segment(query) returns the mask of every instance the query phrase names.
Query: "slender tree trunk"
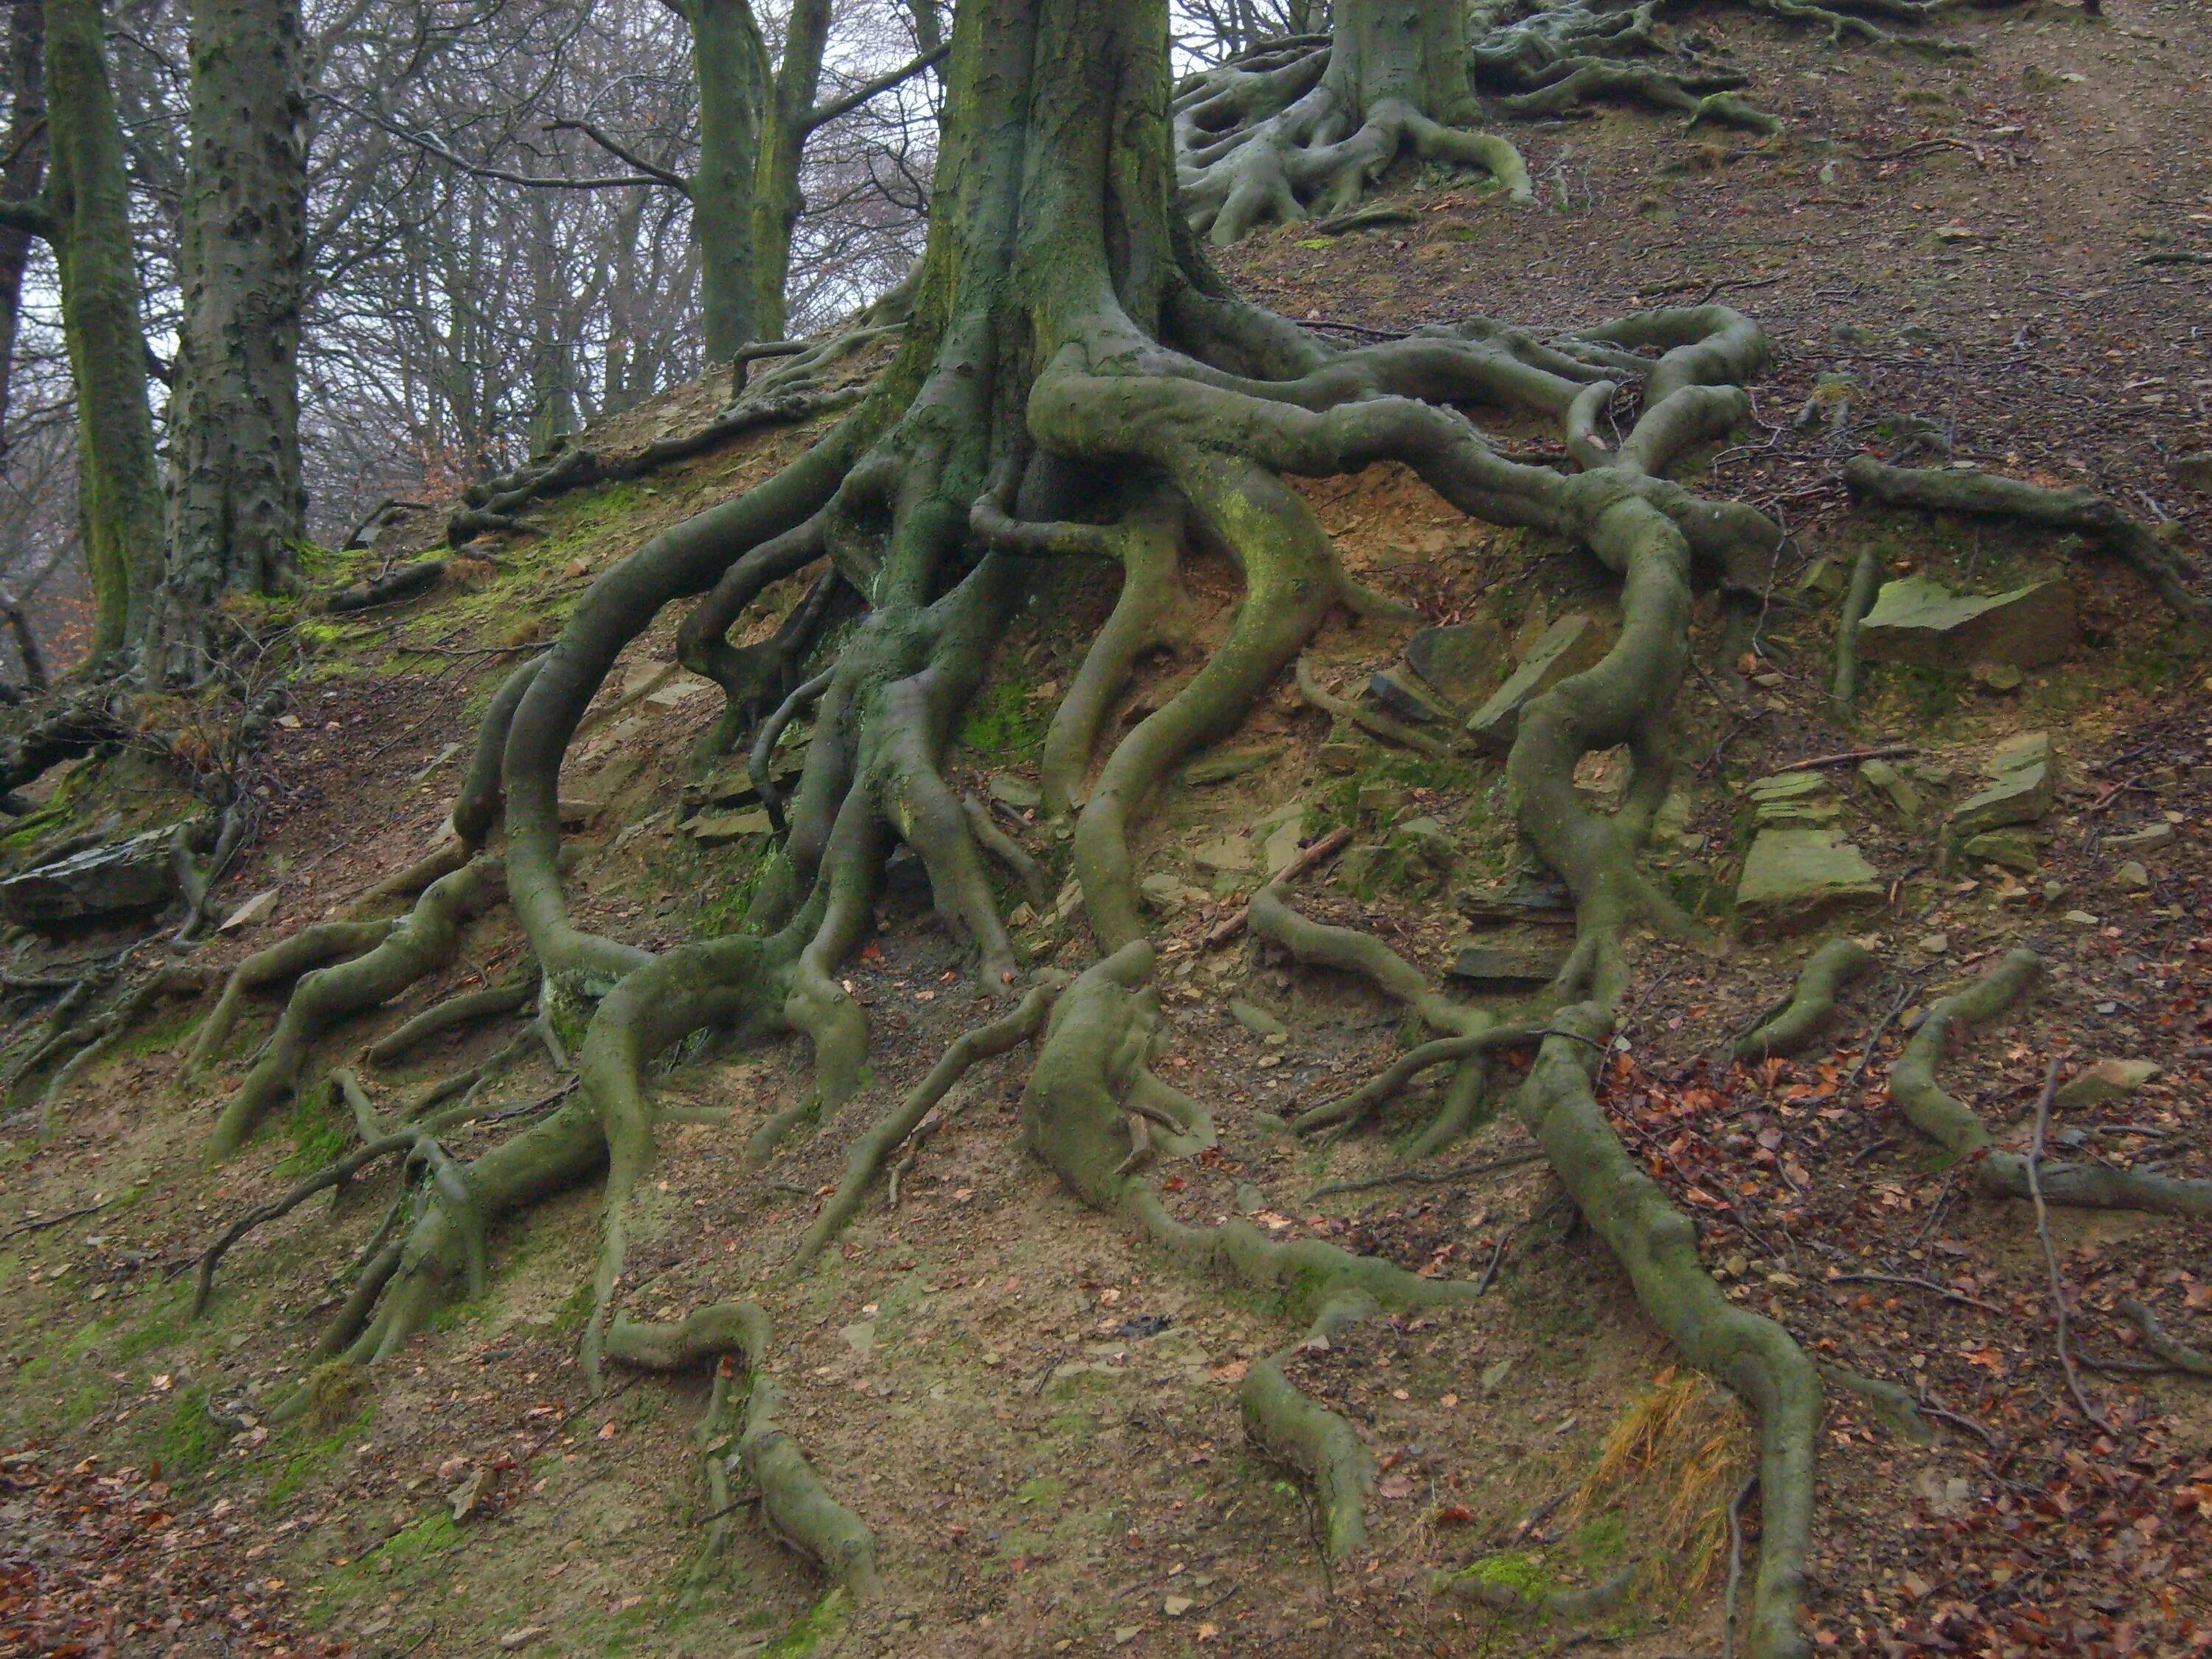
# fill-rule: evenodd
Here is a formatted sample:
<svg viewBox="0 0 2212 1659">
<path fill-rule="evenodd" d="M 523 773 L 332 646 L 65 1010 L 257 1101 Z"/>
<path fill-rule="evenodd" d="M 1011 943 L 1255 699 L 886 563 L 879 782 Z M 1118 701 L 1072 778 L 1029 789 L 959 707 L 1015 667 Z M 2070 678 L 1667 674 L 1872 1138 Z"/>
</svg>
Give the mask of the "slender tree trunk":
<svg viewBox="0 0 2212 1659">
<path fill-rule="evenodd" d="M 297 356 L 305 258 L 306 103 L 301 76 L 301 28 L 297 0 L 196 0 L 191 15 L 190 139 L 179 260 L 183 302 L 173 411 L 173 510 L 162 622 L 171 672 L 196 673 L 207 618 L 225 593 L 286 592 L 296 583 L 295 552 L 305 520 L 298 427 Z"/>
<path fill-rule="evenodd" d="M 701 249 L 703 349 L 709 362 L 727 361 L 755 337 L 754 178 L 769 78 L 767 51 L 748 0 L 688 0 L 684 12 L 690 24 L 700 100 L 700 154 L 690 191 L 696 240 Z"/>
<path fill-rule="evenodd" d="M 60 275 L 64 329 L 78 404 L 80 501 L 86 556 L 97 605 L 91 651 L 96 661 L 138 643 L 143 636 L 161 563 L 162 512 L 146 386 L 146 357 L 137 273 L 131 236 L 122 141 L 110 82 L 99 0 L 46 0 L 45 52 L 50 161 L 46 210 Z"/>
<path fill-rule="evenodd" d="M 832 16 L 832 0 L 794 0 L 787 26 L 782 56 L 774 80 L 772 106 L 762 125 L 758 162 L 755 175 L 753 255 L 757 291 L 751 325 L 758 338 L 781 338 L 787 326 L 786 288 L 794 228 L 804 204 L 799 185 L 799 171 L 808 138 Z"/>
<path fill-rule="evenodd" d="M 9 56 L 12 116 L 7 137 L 4 164 L 0 164 L 0 197 L 12 202 L 37 203 L 43 189 L 47 151 L 44 77 L 44 0 L 12 0 Z M 0 453 L 4 453 L 12 389 L 13 356 L 20 325 L 21 283 L 31 253 L 33 234 L 21 228 L 0 228 Z"/>
</svg>

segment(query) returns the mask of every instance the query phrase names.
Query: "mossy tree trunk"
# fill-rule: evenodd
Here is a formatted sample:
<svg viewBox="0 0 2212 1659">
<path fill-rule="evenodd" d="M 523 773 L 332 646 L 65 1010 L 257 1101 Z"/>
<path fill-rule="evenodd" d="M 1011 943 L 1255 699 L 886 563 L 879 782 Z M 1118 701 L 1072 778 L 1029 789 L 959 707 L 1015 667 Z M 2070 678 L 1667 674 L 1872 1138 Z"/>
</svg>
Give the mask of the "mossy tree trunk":
<svg viewBox="0 0 2212 1659">
<path fill-rule="evenodd" d="M 12 0 L 9 20 L 9 65 L 12 117 L 5 139 L 5 161 L 0 164 L 0 199 L 35 207 L 43 188 L 47 151 L 44 84 L 44 0 Z M 13 356 L 20 326 L 21 286 L 33 239 L 30 230 L 0 225 L 0 453 L 5 450 L 5 424 L 11 401 Z"/>
<path fill-rule="evenodd" d="M 787 23 L 782 52 L 774 77 L 771 105 L 762 125 L 753 198 L 756 295 L 751 322 L 757 338 L 781 339 L 787 325 L 785 299 L 793 235 L 804 205 L 799 174 L 807 140 L 815 127 L 815 101 L 832 19 L 831 0 L 794 0 Z"/>
<path fill-rule="evenodd" d="M 40 228 L 54 247 L 60 276 L 64 331 L 77 399 L 79 489 L 82 536 L 96 605 L 92 650 L 94 660 L 106 660 L 143 641 L 162 564 L 162 509 L 149 402 L 139 282 L 128 216 L 128 185 L 98 0 L 46 0 L 45 53 L 50 160 Z"/>
<path fill-rule="evenodd" d="M 700 109 L 699 156 L 688 185 L 700 254 L 703 349 L 709 362 L 726 362 L 756 336 L 755 176 L 770 76 L 767 51 L 749 0 L 684 0 L 680 10 L 690 26 Z"/>
<path fill-rule="evenodd" d="M 293 588 L 305 506 L 301 470 L 297 360 L 305 261 L 306 112 L 298 0 L 196 0 L 191 13 L 189 141 L 179 262 L 182 307 L 173 385 L 170 540 L 159 622 L 159 672 L 166 677 L 196 678 L 209 647 L 211 617 L 226 594 L 283 592 Z"/>
</svg>

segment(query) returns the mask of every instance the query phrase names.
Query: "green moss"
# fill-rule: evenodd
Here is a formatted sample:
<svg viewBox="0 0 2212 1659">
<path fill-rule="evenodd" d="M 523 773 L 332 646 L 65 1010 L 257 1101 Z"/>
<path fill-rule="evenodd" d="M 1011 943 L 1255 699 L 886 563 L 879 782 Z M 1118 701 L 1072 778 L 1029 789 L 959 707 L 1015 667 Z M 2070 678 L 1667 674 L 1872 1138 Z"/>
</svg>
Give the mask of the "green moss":
<svg viewBox="0 0 2212 1659">
<path fill-rule="evenodd" d="M 961 746 L 997 763 L 1018 762 L 1034 757 L 1042 749 L 1046 724 L 1033 709 L 1030 689 L 1018 674 L 1002 672 L 993 678 L 971 702 L 957 735 Z"/>
<path fill-rule="evenodd" d="M 313 1475 L 335 1461 L 346 1449 L 366 1434 L 376 1414 L 373 1398 L 336 1429 L 304 1424 L 293 1431 L 282 1468 L 263 1498 L 264 1504 L 272 1507 L 282 1504 L 298 1492 Z M 344 1391 L 345 1402 L 349 1404 L 357 1389 Z M 322 1406 L 311 1408 L 311 1415 L 321 1414 Z M 312 1392 L 316 1382 L 311 1377 L 309 1384 Z"/>
<path fill-rule="evenodd" d="M 321 1085 L 300 1089 L 286 1127 L 293 1142 L 293 1150 L 276 1167 L 275 1173 L 281 1176 L 301 1176 L 318 1170 L 343 1153 L 350 1140 L 350 1124 L 340 1121 L 329 1101 L 329 1091 Z"/>
<path fill-rule="evenodd" d="M 849 1594 L 841 1587 L 830 1592 L 799 1615 L 784 1634 L 763 1651 L 762 1659 L 794 1659 L 822 1650 L 825 1643 L 831 1643 L 842 1633 L 853 1609 Z"/>
<path fill-rule="evenodd" d="M 1065 1482 L 1057 1477 L 1041 1476 L 1024 1480 L 1016 1488 L 1015 1496 L 1018 1502 L 1024 1504 L 1048 1503 L 1056 1501 L 1066 1491 Z"/>
<path fill-rule="evenodd" d="M 1533 1602 L 1542 1603 L 1561 1588 L 1559 1579 L 1547 1570 L 1539 1553 L 1533 1551 L 1507 1551 L 1476 1559 L 1453 1576 L 1462 1580 L 1505 1585 Z"/>
<path fill-rule="evenodd" d="M 213 1465 L 227 1444 L 227 1436 L 207 1415 L 210 1389 L 204 1383 L 177 1391 L 155 1440 L 155 1452 L 164 1473 L 172 1480 L 200 1472 Z"/>
<path fill-rule="evenodd" d="M 1608 1513 L 1592 1518 L 1576 1529 L 1567 1540 L 1581 1565 L 1587 1569 L 1595 1569 L 1611 1565 L 1624 1557 L 1627 1547 L 1627 1530 L 1625 1518 L 1618 1513 Z"/>
</svg>

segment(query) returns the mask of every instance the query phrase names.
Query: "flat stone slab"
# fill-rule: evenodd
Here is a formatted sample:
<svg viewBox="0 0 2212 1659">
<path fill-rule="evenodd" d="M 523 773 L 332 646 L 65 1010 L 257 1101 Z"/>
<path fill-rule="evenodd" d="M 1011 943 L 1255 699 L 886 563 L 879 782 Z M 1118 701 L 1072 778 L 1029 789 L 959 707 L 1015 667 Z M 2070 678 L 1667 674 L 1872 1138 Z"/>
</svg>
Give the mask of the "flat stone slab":
<svg viewBox="0 0 2212 1659">
<path fill-rule="evenodd" d="M 1510 660 L 1510 647 L 1501 626 L 1488 617 L 1447 627 L 1425 629 L 1408 641 L 1403 653 L 1406 665 L 1425 686 L 1456 708 L 1468 709 L 1481 699 L 1486 689 L 1500 678 Z"/>
<path fill-rule="evenodd" d="M 1505 939 L 1488 939 L 1468 943 L 1459 948 L 1447 973 L 1453 979 L 1486 984 L 1522 984 L 1547 982 L 1554 978 L 1567 959 L 1571 947 L 1565 940 L 1541 936 Z"/>
<path fill-rule="evenodd" d="M 146 911 L 169 902 L 179 894 L 171 848 L 175 827 L 165 826 L 140 833 L 119 842 L 88 849 L 0 881 L 0 917 L 21 925 L 38 928 Z"/>
<path fill-rule="evenodd" d="M 2160 1075 L 2160 1066 L 2144 1059 L 2106 1059 L 2087 1066 L 2057 1091 L 2053 1103 L 2062 1109 L 2078 1109 L 2099 1105 L 2129 1095 Z"/>
<path fill-rule="evenodd" d="M 1572 896 L 1564 883 L 1547 873 L 1540 876 L 1524 870 L 1516 872 L 1504 883 L 1479 888 L 1462 889 L 1454 894 L 1453 902 L 1461 915 L 1479 926 L 1534 920 L 1562 926 L 1572 921 Z"/>
<path fill-rule="evenodd" d="M 1791 933 L 1844 911 L 1873 906 L 1882 902 L 1886 890 L 1878 873 L 1858 849 L 1833 828 L 1784 828 L 1761 830 L 1753 841 L 1739 881 L 1736 906 L 1739 930 L 1751 936 L 1773 936 Z"/>
<path fill-rule="evenodd" d="M 1966 839 L 1960 850 L 1967 858 L 1998 866 L 2021 873 L 2031 873 L 2039 866 L 2039 857 L 2033 839 L 2026 830 L 2013 829 L 1983 832 Z"/>
<path fill-rule="evenodd" d="M 1535 641 L 1512 675 L 1468 720 L 1466 730 L 1481 748 L 1499 755 L 1510 750 L 1516 735 L 1520 714 L 1526 705 L 1562 680 L 1595 664 L 1604 654 L 1605 644 L 1598 624 L 1587 615 L 1570 614 L 1552 623 Z"/>
<path fill-rule="evenodd" d="M 700 815 L 690 820 L 685 828 L 701 847 L 714 848 L 771 833 L 772 823 L 765 809 L 753 809 Z"/>
<path fill-rule="evenodd" d="M 1983 661 L 2028 669 L 2056 662 L 2069 653 L 2076 641 L 2075 593 L 2068 582 L 2053 579 L 1987 598 L 1956 594 L 1928 577 L 1912 576 L 1882 585 L 1875 605 L 1858 626 L 1856 650 L 1863 659 L 1958 671 Z"/>
<path fill-rule="evenodd" d="M 2007 739 L 1992 752 L 1990 764 L 1996 781 L 1954 808 L 1949 821 L 1954 836 L 1968 839 L 1995 829 L 2039 821 L 2051 811 L 2055 790 L 2053 753 L 2048 733 L 2032 732 Z"/>
<path fill-rule="evenodd" d="M 1397 670 L 1384 670 L 1371 673 L 1367 690 L 1371 698 L 1389 714 L 1414 725 L 1447 724 L 1456 720 L 1462 712 L 1427 690 L 1412 676 Z"/>
</svg>

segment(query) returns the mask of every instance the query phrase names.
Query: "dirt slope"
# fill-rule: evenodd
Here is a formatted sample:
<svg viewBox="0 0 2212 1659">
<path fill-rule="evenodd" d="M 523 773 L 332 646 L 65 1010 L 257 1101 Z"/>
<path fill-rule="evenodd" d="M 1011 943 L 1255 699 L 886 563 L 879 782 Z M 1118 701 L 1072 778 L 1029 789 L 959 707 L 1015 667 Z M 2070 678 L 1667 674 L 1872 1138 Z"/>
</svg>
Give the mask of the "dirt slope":
<svg viewBox="0 0 2212 1659">
<path fill-rule="evenodd" d="M 1633 1655 L 1721 1651 L 1734 1513 L 1753 1439 L 1732 1398 L 1680 1371 L 1510 1124 L 1492 1123 L 1420 1167 L 1422 1178 L 1316 1197 L 1322 1185 L 1397 1171 L 1434 1109 L 1420 1086 L 1333 1145 L 1281 1121 L 1378 1070 L 1399 1049 L 1401 1015 L 1363 984 L 1294 971 L 1243 941 L 1208 947 L 1287 825 L 1294 842 L 1345 824 L 1363 852 L 1302 890 L 1316 915 L 1359 921 L 1439 975 L 1468 931 L 1456 896 L 1507 879 L 1516 863 L 1494 763 L 1434 761 L 1334 729 L 1288 686 L 1225 746 L 1216 783 L 1187 782 L 1158 809 L 1138 849 L 1153 884 L 1173 1034 L 1171 1075 L 1215 1114 L 1221 1145 L 1168 1179 L 1188 1218 L 1255 1215 L 1274 1236 L 1328 1237 L 1491 1291 L 1468 1311 L 1372 1322 L 1297 1363 L 1384 1462 L 1368 1550 L 1333 1572 L 1306 1492 L 1244 1440 L 1234 1384 L 1292 1336 L 1278 1310 L 1193 1278 L 1082 1207 L 1020 1150 L 1021 1052 L 985 1064 L 881 1196 L 807 1278 L 776 1279 L 854 1139 L 973 1014 L 963 955 L 894 883 L 851 992 L 869 1010 L 876 1074 L 833 1120 L 799 1133 L 762 1171 L 738 1172 L 748 1134 L 793 1103 L 807 1068 L 795 1045 L 729 1062 L 685 1052 L 662 1080 L 663 1101 L 736 1109 L 735 1121 L 672 1128 L 625 1296 L 647 1316 L 756 1295 L 774 1315 L 793 1424 L 817 1469 L 877 1532 L 886 1589 L 858 1616 L 741 1513 L 729 1557 L 703 1584 L 691 1576 L 703 1488 L 690 1436 L 708 1380 L 641 1378 L 585 1400 L 574 1359 L 597 1212 L 591 1193 L 554 1200 L 494 1240 L 490 1279 L 366 1387 L 347 1378 L 290 1424 L 263 1422 L 398 1190 L 388 1169 L 262 1229 L 225 1262 L 208 1317 L 190 1318 L 192 1259 L 227 1219 L 344 1146 L 352 1127 L 320 1087 L 228 1165 L 203 1161 L 208 1122 L 275 1017 L 259 998 L 218 1065 L 185 1079 L 180 1051 L 205 1005 L 172 1005 L 59 1101 L 59 1133 L 35 1142 L 43 1075 L 18 1079 L 0 1122 L 0 1652 Z M 2203 1225 L 2139 1215 L 2053 1212 L 2049 1237 L 2100 1426 L 2073 1401 L 2054 1345 L 2051 1277 L 2029 1206 L 1973 1197 L 1896 1111 L 1886 1088 L 1904 1033 L 1938 996 L 2029 945 L 2056 965 L 2025 1004 L 1947 1062 L 1945 1076 L 2024 1151 L 2046 1060 L 2146 1060 L 2160 1073 L 2133 1093 L 2060 1114 L 2057 1145 L 2176 1175 L 2212 1176 L 2212 679 L 2147 584 L 2045 534 L 1850 510 L 1838 462 L 1860 449 L 2085 483 L 2211 538 L 2212 495 L 2189 494 L 2168 459 L 2212 447 L 2211 268 L 2144 258 L 2212 252 L 2212 38 L 2199 4 L 2125 0 L 2095 26 L 2070 7 L 1966 15 L 1972 58 L 1829 50 L 1797 30 L 1707 9 L 1692 23 L 1754 70 L 1784 140 L 1754 145 L 1612 111 L 1522 133 L 1540 204 L 1516 213 L 1449 179 L 1399 179 L 1376 233 L 1256 238 L 1224 263 L 1248 292 L 1314 322 L 1394 331 L 1476 312 L 1553 329 L 1717 294 L 1771 331 L 1778 362 L 1759 387 L 1762 426 L 1706 460 L 1703 487 L 1766 505 L 1791 526 L 1765 610 L 1699 611 L 1698 684 L 1683 698 L 1683 809 L 1651 857 L 1684 902 L 1723 924 L 1751 830 L 1750 780 L 1850 749 L 1909 746 L 1911 816 L 1846 767 L 1833 775 L 1880 902 L 1853 920 L 1882 960 L 1847 996 L 1832 1049 L 1731 1069 L 1717 1059 L 1787 985 L 1818 933 L 1739 947 L 1732 960 L 1639 944 L 1646 987 L 1602 1074 L 1605 1105 L 1699 1223 L 1729 1294 L 1782 1321 L 1821 1358 L 1910 1389 L 1936 1443 L 1909 1444 L 1861 1398 L 1830 1400 L 1815 1563 L 1815 1638 L 1826 1651 L 1993 1654 L 2199 1652 L 2212 1642 L 2212 1394 L 2147 1353 L 2116 1304 L 2138 1297 L 2185 1342 L 2212 1344 Z M 806 434 L 776 433 L 636 483 L 545 503 L 519 538 L 427 599 L 316 628 L 313 663 L 272 741 L 264 834 L 225 890 L 275 907 L 201 953 L 220 968 L 323 916 L 421 854 L 450 807 L 463 749 L 500 672 L 653 530 L 765 476 Z M 672 659 L 672 618 L 643 637 L 568 769 L 583 925 L 647 945 L 720 932 L 751 887 L 762 835 L 697 835 L 690 749 L 720 707 Z M 1437 621 L 1532 624 L 1580 610 L 1606 618 L 1601 573 L 1571 551 L 1466 521 L 1391 468 L 1315 490 L 1349 568 Z M 1978 592 L 2061 574 L 2075 586 L 2081 641 L 2064 661 L 1995 692 L 1966 664 L 1869 669 L 1852 726 L 1825 707 L 1837 576 L 1870 538 L 1893 574 L 1917 570 Z M 1093 575 L 1054 576 L 1001 646 L 958 767 L 1063 875 L 1066 852 L 1036 825 L 1026 793 L 1049 703 L 1107 612 Z M 1937 866 L 1936 818 L 2022 732 L 2053 735 L 2059 793 L 2032 868 Z M 469 933 L 463 957 L 320 1057 L 356 1064 L 362 1045 L 458 990 L 495 979 L 520 952 L 501 912 Z M 1455 1568 L 1526 1595 L 1637 1570 L 1619 1603 L 1531 1625 L 1486 1601 L 1431 1594 Z M 1157 702 L 1224 625 L 1234 579 L 1201 565 L 1191 583 L 1190 646 L 1151 664 L 1131 701 Z M 124 767 L 64 785 L 65 811 L 7 843 L 19 864 L 131 803 Z M 1342 619 L 1313 659 L 1346 691 L 1396 659 L 1408 629 Z M 503 1021 L 368 1072 L 382 1099 L 501 1048 Z M 1078 964 L 1088 934 L 1055 901 L 1015 914 L 1030 958 Z M 604 447 L 682 429 L 715 405 L 688 388 L 594 437 Z M 18 944 L 9 973 L 91 959 L 128 938 Z M 528 1109 L 562 1085 L 534 1051 L 491 1097 Z M 428 544 L 435 526 L 405 526 L 378 560 Z"/>
</svg>

